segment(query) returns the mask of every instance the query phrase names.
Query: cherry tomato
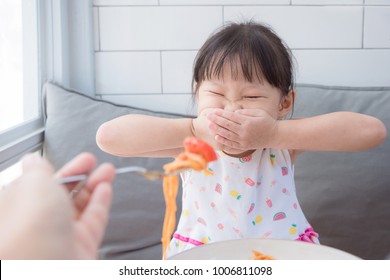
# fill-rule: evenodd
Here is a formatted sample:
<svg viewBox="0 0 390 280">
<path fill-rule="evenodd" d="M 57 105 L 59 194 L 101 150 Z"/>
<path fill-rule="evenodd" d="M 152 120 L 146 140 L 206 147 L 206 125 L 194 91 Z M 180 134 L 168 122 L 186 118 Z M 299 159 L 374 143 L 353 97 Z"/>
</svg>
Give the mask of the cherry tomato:
<svg viewBox="0 0 390 280">
<path fill-rule="evenodd" d="M 208 163 L 217 159 L 217 156 L 213 148 L 206 142 L 200 139 L 193 137 L 187 137 L 184 141 L 184 146 L 185 150 L 189 152 L 198 154 L 202 156 Z"/>
</svg>

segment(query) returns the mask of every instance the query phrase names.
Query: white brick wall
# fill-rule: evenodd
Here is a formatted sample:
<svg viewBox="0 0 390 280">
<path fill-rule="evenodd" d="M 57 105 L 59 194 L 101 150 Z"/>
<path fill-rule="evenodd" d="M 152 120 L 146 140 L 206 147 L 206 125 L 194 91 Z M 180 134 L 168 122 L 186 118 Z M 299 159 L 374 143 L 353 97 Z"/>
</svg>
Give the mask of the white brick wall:
<svg viewBox="0 0 390 280">
<path fill-rule="evenodd" d="M 390 86 L 390 0 L 94 0 L 95 32 L 96 92 L 105 99 L 120 103 L 162 111 L 185 113 L 191 112 L 191 78 L 193 61 L 198 49 L 212 32 L 226 21 L 252 19 L 269 24 L 285 40 L 292 50 L 297 62 L 296 73 L 298 83 L 311 83 L 329 85 L 356 86 Z"/>
</svg>

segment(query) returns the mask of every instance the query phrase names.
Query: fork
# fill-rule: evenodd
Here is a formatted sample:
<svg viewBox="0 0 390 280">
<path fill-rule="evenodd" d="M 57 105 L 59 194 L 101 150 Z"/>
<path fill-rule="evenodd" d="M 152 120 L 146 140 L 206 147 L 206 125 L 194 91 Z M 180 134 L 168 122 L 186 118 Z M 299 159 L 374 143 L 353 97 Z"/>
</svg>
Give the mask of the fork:
<svg viewBox="0 0 390 280">
<path fill-rule="evenodd" d="M 138 174 L 142 176 L 148 180 L 156 180 L 163 179 L 164 176 L 175 175 L 179 173 L 179 172 L 184 170 L 179 170 L 167 173 L 161 172 L 162 171 L 148 170 L 144 167 L 134 166 L 127 166 L 129 167 L 118 168 L 115 170 L 115 174 L 134 173 Z M 74 198 L 81 190 L 84 186 L 87 178 L 88 178 L 89 174 L 83 174 L 67 177 L 59 178 L 55 181 L 59 184 L 65 184 L 74 182 L 78 182 L 76 186 L 70 191 L 70 197 Z"/>
<path fill-rule="evenodd" d="M 150 180 L 156 180 L 163 179 L 164 176 L 175 175 L 179 173 L 184 170 L 184 169 L 171 172 L 168 173 L 160 171 L 152 170 L 147 170 L 146 168 L 137 166 L 130 166 L 126 167 L 118 168 L 114 171 L 116 175 L 120 174 L 129 173 L 136 173 L 144 177 L 145 179 Z M 67 177 L 59 178 L 55 181 L 59 184 L 65 184 L 75 182 L 79 182 L 84 181 L 88 178 L 89 174 L 80 174 L 82 175 L 78 175 Z"/>
</svg>

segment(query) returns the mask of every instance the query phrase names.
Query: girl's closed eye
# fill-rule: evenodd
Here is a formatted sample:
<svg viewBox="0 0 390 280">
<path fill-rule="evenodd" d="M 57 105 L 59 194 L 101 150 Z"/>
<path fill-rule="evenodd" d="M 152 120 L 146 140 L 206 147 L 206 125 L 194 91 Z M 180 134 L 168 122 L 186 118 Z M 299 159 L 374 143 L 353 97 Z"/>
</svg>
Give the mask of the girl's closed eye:
<svg viewBox="0 0 390 280">
<path fill-rule="evenodd" d="M 259 95 L 252 95 L 250 96 L 244 96 L 245 100 L 246 99 L 254 100 L 262 98 L 267 98 L 265 96 Z"/>
<path fill-rule="evenodd" d="M 212 94 L 220 96 L 225 96 L 221 93 L 216 91 L 208 90 L 208 92 L 212 93 Z"/>
</svg>

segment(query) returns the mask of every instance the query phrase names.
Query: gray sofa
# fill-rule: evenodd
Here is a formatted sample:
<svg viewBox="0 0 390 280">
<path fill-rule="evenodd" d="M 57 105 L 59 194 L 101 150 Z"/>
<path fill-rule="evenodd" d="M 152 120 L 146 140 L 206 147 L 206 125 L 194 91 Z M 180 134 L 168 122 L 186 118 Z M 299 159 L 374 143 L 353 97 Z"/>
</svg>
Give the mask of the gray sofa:
<svg viewBox="0 0 390 280">
<path fill-rule="evenodd" d="M 319 234 L 321 243 L 346 251 L 365 259 L 384 259 L 390 252 L 390 142 L 388 138 L 383 145 L 371 150 L 355 153 L 304 153 L 295 166 L 296 186 L 301 205 L 308 219 Z M 163 164 L 172 159 L 125 158 L 115 157 L 100 151 L 95 142 L 95 133 L 101 123 L 121 115 L 135 113 L 156 115 L 174 118 L 186 116 L 154 112 L 115 104 L 86 96 L 82 94 L 47 82 L 43 99 L 46 117 L 45 128 L 44 155 L 58 168 L 77 154 L 83 151 L 93 152 L 100 162 L 112 162 L 115 166 L 138 165 L 153 169 L 160 169 Z M 161 259 L 160 239 L 163 217 L 165 208 L 160 181 L 146 181 L 137 175 L 125 174 L 117 177 L 114 183 L 114 197 L 107 230 L 100 251 L 100 258 L 105 259 Z M 350 88 L 307 85 L 297 85 L 297 98 L 293 117 L 305 117 L 322 113 L 342 110 L 355 111 L 375 116 L 382 120 L 390 132 L 390 88 Z M 178 205 L 181 196 L 179 192 Z"/>
</svg>

